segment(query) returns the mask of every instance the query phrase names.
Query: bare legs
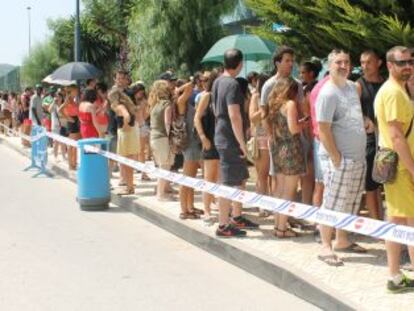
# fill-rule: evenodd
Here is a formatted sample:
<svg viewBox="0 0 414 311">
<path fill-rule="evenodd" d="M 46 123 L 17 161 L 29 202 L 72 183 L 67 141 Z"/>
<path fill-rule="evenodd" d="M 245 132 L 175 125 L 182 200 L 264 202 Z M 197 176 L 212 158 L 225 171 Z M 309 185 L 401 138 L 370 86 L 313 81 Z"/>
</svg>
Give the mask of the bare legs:
<svg viewBox="0 0 414 311">
<path fill-rule="evenodd" d="M 204 160 L 204 180 L 210 182 L 216 183 L 218 181 L 219 175 L 219 160 Z M 202 196 L 203 198 L 204 210 L 206 218 L 211 216 L 211 204 L 214 200 L 214 196 L 208 193 L 204 192 L 203 192 Z"/>
<path fill-rule="evenodd" d="M 191 213 L 193 211 L 194 203 L 194 190 L 195 189 L 184 186 L 180 186 L 179 191 L 180 202 L 181 210 L 183 214 Z M 187 176 L 194 177 L 196 176 L 198 167 L 199 167 L 199 161 L 184 161 L 183 168 L 183 174 Z"/>
<path fill-rule="evenodd" d="M 230 217 L 229 219 L 230 212 L 230 208 L 232 204 L 231 200 L 220 197 L 219 197 L 218 201 L 219 205 L 219 225 L 226 225 L 230 223 Z M 232 215 L 232 217 L 237 217 L 241 215 L 242 204 L 241 203 L 233 202 Z M 237 188 L 241 189 L 245 189 L 246 180 L 242 182 L 244 183 L 239 187 Z"/>
<path fill-rule="evenodd" d="M 276 178 L 278 186 L 277 191 L 276 197 L 290 201 L 294 201 L 296 194 L 297 184 L 299 180 L 299 175 L 289 175 L 277 174 Z M 281 214 L 275 214 L 275 222 L 276 236 L 281 237 L 295 237 L 296 233 L 292 231 L 287 230 L 287 226 L 288 216 Z"/>
<path fill-rule="evenodd" d="M 157 193 L 156 193 L 158 201 L 159 200 L 167 200 L 171 198 L 168 196 L 166 191 L 169 184 L 170 183 L 166 180 L 159 178 L 158 177 L 157 188 Z M 160 165 L 160 168 L 166 170 L 170 170 L 171 166 L 169 165 L 167 165 L 163 164 L 165 165 Z"/>
<path fill-rule="evenodd" d="M 393 277 L 400 274 L 400 270 L 401 248 L 401 244 L 389 241 L 384 242 L 386 246 L 388 266 L 390 277 Z M 395 224 L 402 225 L 407 225 L 414 228 L 414 218 L 389 217 L 388 221 Z M 414 267 L 414 249 L 413 245 L 408 247 L 411 263 Z"/>
<path fill-rule="evenodd" d="M 259 157 L 255 163 L 255 166 L 257 174 L 256 188 L 257 192 L 261 194 L 265 194 L 268 193 L 268 189 L 269 165 L 270 167 L 269 160 L 270 162 L 269 155 L 269 151 L 267 150 L 259 150 Z"/>
<path fill-rule="evenodd" d="M 381 206 L 381 202 L 380 195 L 381 195 L 378 189 L 377 190 L 371 191 L 366 191 L 366 197 L 365 195 L 366 201 L 366 206 L 368 210 L 369 214 L 370 217 L 374 219 L 382 219 Z"/>
<path fill-rule="evenodd" d="M 308 163 L 307 167 L 307 171 L 305 175 L 300 177 L 301 183 L 301 185 L 302 203 L 310 205 L 312 203 L 315 181 L 314 183 L 315 178 L 314 173 L 313 161 L 314 160 L 310 159 L 306 162 Z"/>
<path fill-rule="evenodd" d="M 69 146 L 68 149 L 68 155 L 69 169 L 72 170 L 76 170 L 77 166 L 77 148 L 75 147 Z M 80 138 L 80 134 L 78 133 L 71 133 L 70 135 L 69 133 L 69 138 L 75 140 L 79 140 Z"/>
<path fill-rule="evenodd" d="M 322 205 L 323 194 L 324 188 L 324 184 L 321 182 L 315 182 L 315 188 L 314 188 L 312 201 L 313 205 L 318 207 Z"/>
</svg>

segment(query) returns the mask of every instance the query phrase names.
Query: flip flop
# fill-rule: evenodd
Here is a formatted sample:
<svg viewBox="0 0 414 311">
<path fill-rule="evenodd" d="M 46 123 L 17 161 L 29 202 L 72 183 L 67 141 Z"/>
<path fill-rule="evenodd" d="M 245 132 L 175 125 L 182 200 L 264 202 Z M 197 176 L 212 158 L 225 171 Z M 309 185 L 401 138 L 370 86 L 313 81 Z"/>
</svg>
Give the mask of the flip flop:
<svg viewBox="0 0 414 311">
<path fill-rule="evenodd" d="M 411 263 L 407 263 L 401 266 L 401 268 L 402 270 L 411 271 L 411 272 L 414 271 L 414 267 Z"/>
<path fill-rule="evenodd" d="M 330 266 L 338 267 L 344 265 L 343 261 L 336 255 L 335 254 L 331 254 L 329 255 L 318 255 L 318 259 Z"/>
<path fill-rule="evenodd" d="M 345 248 L 334 248 L 334 251 L 338 252 L 347 253 L 356 253 L 360 254 L 368 252 L 367 251 L 367 250 L 356 243 L 353 243 L 351 244 Z"/>
</svg>

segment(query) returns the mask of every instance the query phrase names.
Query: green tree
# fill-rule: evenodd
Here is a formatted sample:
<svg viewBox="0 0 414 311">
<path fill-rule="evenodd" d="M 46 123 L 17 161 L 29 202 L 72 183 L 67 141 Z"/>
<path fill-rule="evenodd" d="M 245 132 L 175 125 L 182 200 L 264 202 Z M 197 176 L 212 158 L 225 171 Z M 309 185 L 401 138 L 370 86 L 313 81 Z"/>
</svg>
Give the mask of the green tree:
<svg viewBox="0 0 414 311">
<path fill-rule="evenodd" d="M 149 82 L 153 81 L 160 73 L 170 68 L 174 69 L 180 74 L 188 74 L 195 71 L 199 68 L 201 59 L 211 46 L 224 34 L 220 21 L 221 16 L 234 8 L 237 1 L 231 0 L 199 0 L 195 1 L 181 0 L 147 0 L 145 6 L 135 5 L 129 23 L 129 45 L 131 52 L 131 65 L 133 69 L 135 78 L 139 78 Z"/>
<path fill-rule="evenodd" d="M 128 49 L 128 25 L 131 13 L 134 7 L 141 6 L 144 4 L 145 0 L 84 0 L 85 8 L 83 14 L 89 18 L 90 22 L 94 24 L 97 29 L 99 29 L 106 39 L 112 42 L 117 49 L 116 53 L 118 65 L 123 68 L 127 68 L 129 50 Z"/>
<path fill-rule="evenodd" d="M 412 28 L 414 24 L 414 1 L 410 0 L 293 0 L 286 1 L 281 0 L 246 0 L 247 5 L 262 19 L 263 24 L 252 30 L 257 34 L 272 40 L 280 44 L 286 44 L 295 47 L 300 57 L 308 57 L 314 55 L 322 57 L 326 56 L 333 47 L 348 49 L 355 56 L 365 49 L 370 48 L 383 52 L 395 45 L 414 46 L 414 32 Z M 286 26 L 291 30 L 279 33 L 272 31 L 273 23 L 280 23 Z"/>
<path fill-rule="evenodd" d="M 112 38 L 108 36 L 95 24 L 89 15 L 82 16 L 80 25 L 81 31 L 80 41 L 81 49 L 81 61 L 89 62 L 101 69 L 105 71 L 109 71 L 116 60 L 116 54 L 119 48 L 117 44 Z M 49 21 L 49 26 L 53 33 L 52 40 L 53 44 L 56 48 L 59 57 L 63 63 L 74 61 L 74 33 L 75 21 L 74 17 L 65 19 L 60 19 Z"/>
<path fill-rule="evenodd" d="M 49 40 L 32 47 L 31 55 L 24 58 L 21 70 L 22 85 L 28 85 L 32 86 L 36 84 L 41 82 L 44 78 L 50 74 L 58 67 L 62 64 L 61 60 L 59 59 L 57 51 L 53 43 Z"/>
</svg>

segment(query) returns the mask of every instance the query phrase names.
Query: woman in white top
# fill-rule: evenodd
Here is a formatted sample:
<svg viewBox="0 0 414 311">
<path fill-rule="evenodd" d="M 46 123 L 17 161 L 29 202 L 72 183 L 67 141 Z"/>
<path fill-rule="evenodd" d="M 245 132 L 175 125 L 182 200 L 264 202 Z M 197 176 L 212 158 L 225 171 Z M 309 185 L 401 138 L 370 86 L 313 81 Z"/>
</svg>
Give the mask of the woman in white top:
<svg viewBox="0 0 414 311">
<path fill-rule="evenodd" d="M 49 112 L 51 115 L 51 129 L 52 133 L 66 137 L 68 136 L 67 127 L 67 120 L 62 111 L 64 107 L 63 103 L 64 103 L 65 99 L 64 95 L 58 91 L 54 97 L 52 104 L 48 108 Z M 53 150 L 54 156 L 56 161 L 58 161 L 59 148 L 61 151 L 62 158 L 66 160 L 67 156 L 67 152 L 66 145 L 56 140 L 53 143 Z"/>
</svg>

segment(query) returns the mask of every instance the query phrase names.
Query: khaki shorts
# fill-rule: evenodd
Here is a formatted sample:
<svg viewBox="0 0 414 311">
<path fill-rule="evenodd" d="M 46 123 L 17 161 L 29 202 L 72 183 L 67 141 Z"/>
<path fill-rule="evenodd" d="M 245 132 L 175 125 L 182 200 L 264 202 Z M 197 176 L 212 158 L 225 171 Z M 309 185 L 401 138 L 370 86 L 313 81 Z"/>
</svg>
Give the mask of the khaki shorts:
<svg viewBox="0 0 414 311">
<path fill-rule="evenodd" d="M 170 167 L 173 165 L 174 161 L 174 155 L 171 151 L 168 138 L 164 137 L 163 138 L 151 139 L 150 144 L 156 164 L 159 166 L 166 167 Z"/>
</svg>

